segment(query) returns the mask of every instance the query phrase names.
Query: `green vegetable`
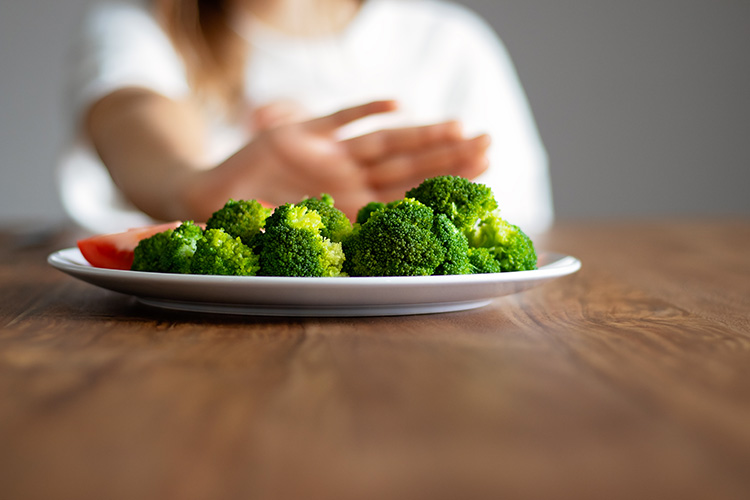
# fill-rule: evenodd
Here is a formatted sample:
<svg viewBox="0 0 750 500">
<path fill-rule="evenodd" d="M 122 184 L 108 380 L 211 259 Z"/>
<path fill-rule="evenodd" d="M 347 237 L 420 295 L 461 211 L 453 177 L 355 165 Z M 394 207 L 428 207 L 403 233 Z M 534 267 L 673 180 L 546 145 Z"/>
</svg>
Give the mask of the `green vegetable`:
<svg viewBox="0 0 750 500">
<path fill-rule="evenodd" d="M 358 211 L 356 219 L 356 223 L 363 224 L 369 218 L 372 213 L 382 209 L 386 207 L 386 204 L 381 202 L 374 201 L 369 203 L 364 206 Z"/>
<path fill-rule="evenodd" d="M 472 269 L 469 259 L 469 250 L 468 241 L 464 233 L 458 230 L 444 214 L 437 214 L 434 221 L 433 232 L 445 250 L 445 256 L 443 261 L 435 270 L 433 274 L 439 275 L 472 274 Z"/>
<path fill-rule="evenodd" d="M 537 269 L 537 258 L 533 243 L 529 237 L 517 226 L 511 224 L 500 217 L 497 210 L 486 216 L 473 228 L 466 233 L 470 247 L 486 249 L 498 262 L 501 272 L 529 270 Z M 481 265 L 481 258 L 475 255 L 471 263 L 476 266 Z"/>
<path fill-rule="evenodd" d="M 271 209 L 263 207 L 260 203 L 255 200 L 241 200 L 237 201 L 230 199 L 222 208 L 212 214 L 206 223 L 206 229 L 222 229 L 231 236 L 240 238 L 244 244 L 251 245 L 254 239 L 265 225 L 265 221 L 271 215 Z"/>
<path fill-rule="evenodd" d="M 234 237 L 221 229 L 207 229 L 200 240 L 198 240 L 196 249 L 192 259 L 192 264 L 190 270 L 193 274 L 220 275 L 253 276 L 257 274 L 259 267 L 258 262 L 260 258 L 238 237 Z"/>
<path fill-rule="evenodd" d="M 482 184 L 472 182 L 464 178 L 455 176 L 440 176 L 427 179 L 418 186 L 408 191 L 406 197 L 415 199 L 430 207 L 437 213 L 446 215 L 451 222 L 460 230 L 469 230 L 481 218 L 496 209 L 498 205 L 490 188 Z"/>
<path fill-rule="evenodd" d="M 203 234 L 203 229 L 190 221 L 183 223 L 174 230 L 170 229 L 140 241 L 134 251 L 134 259 L 131 270 L 170 273 L 189 273 L 191 268 L 191 261 L 197 245 Z"/>
<path fill-rule="evenodd" d="M 432 275 L 446 260 L 446 247 L 451 247 L 452 243 L 445 228 L 436 219 L 432 209 L 414 199 L 404 199 L 372 213 L 363 224 L 356 224 L 352 233 L 342 244 L 347 258 L 344 264 L 344 269 L 350 276 L 401 276 Z"/>
<path fill-rule="evenodd" d="M 480 247 L 476 248 L 468 248 L 468 257 L 471 268 L 471 274 L 500 273 L 502 270 L 500 263 L 496 260 L 494 254 L 487 248 Z"/>
<path fill-rule="evenodd" d="M 260 274 L 270 276 L 323 277 L 341 276 L 344 259 L 341 243 L 332 241 L 321 234 L 325 228 L 320 213 L 304 206 L 285 204 L 275 209 L 266 222 L 265 232 L 258 238 L 258 249 L 260 260 Z"/>
<path fill-rule="evenodd" d="M 162 258 L 166 251 L 167 245 L 171 238 L 175 230 L 170 229 L 141 240 L 134 250 L 134 257 L 131 270 L 137 271 L 158 272 L 169 272 L 162 269 Z"/>
<path fill-rule="evenodd" d="M 367 276 L 405 276 L 491 273 L 537 269 L 537 258 L 532 241 L 521 229 L 500 217 L 496 200 L 487 186 L 454 175 L 430 178 L 405 194 L 405 198 L 387 203 L 373 201 L 360 208 L 354 226 L 344 213 L 335 208 L 333 198 L 327 194 L 282 205 L 271 211 L 254 200 L 229 201 L 208 219 L 205 231 L 191 221 L 143 240 L 136 247 L 132 269 L 142 271 L 250 276 L 255 275 L 304 277 Z"/>
<path fill-rule="evenodd" d="M 320 215 L 323 226 L 320 231 L 321 236 L 329 239 L 334 242 L 341 242 L 352 230 L 352 224 L 345 214 L 341 211 L 334 207 L 334 200 L 329 194 L 324 194 L 319 198 L 308 198 L 302 201 L 297 205 L 316 211 Z"/>
</svg>

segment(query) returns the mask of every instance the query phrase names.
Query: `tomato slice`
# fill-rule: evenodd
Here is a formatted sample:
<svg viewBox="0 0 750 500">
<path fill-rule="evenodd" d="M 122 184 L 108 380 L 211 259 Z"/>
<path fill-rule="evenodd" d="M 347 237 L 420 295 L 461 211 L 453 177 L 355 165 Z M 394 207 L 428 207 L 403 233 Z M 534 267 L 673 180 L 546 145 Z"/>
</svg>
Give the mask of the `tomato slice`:
<svg viewBox="0 0 750 500">
<path fill-rule="evenodd" d="M 181 224 L 180 220 L 167 223 L 131 229 L 123 232 L 110 234 L 98 235 L 77 241 L 77 245 L 83 256 L 92 266 L 102 268 L 129 270 L 132 266 L 134 255 L 134 249 L 141 240 L 167 230 L 176 228 Z"/>
</svg>

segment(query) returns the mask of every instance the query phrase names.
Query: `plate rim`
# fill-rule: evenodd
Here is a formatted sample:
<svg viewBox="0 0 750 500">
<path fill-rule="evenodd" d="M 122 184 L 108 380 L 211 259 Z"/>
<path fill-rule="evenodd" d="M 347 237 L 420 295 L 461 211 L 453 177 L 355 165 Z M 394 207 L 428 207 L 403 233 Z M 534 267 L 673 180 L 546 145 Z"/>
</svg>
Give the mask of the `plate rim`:
<svg viewBox="0 0 750 500">
<path fill-rule="evenodd" d="M 153 307 L 188 311 L 275 316 L 371 316 L 404 315 L 456 311 L 480 307 L 499 297 L 517 293 L 551 280 L 577 272 L 581 266 L 580 260 L 572 256 L 554 252 L 539 252 L 540 260 L 546 261 L 538 270 L 466 275 L 375 277 L 302 277 L 224 276 L 162 273 L 96 268 L 87 263 L 78 248 L 72 247 L 51 252 L 47 260 L 51 266 L 75 278 L 104 289 L 133 296 L 140 302 Z"/>
<path fill-rule="evenodd" d="M 580 260 L 573 256 L 551 251 L 538 253 L 551 260 L 535 270 L 493 273 L 457 275 L 403 276 L 381 277 L 377 276 L 367 277 L 286 277 L 264 276 L 234 276 L 164 273 L 98 268 L 87 263 L 77 247 L 70 247 L 55 251 L 48 255 L 47 261 L 53 267 L 64 272 L 68 271 L 88 275 L 115 276 L 124 280 L 184 281 L 189 280 L 212 282 L 253 282 L 263 284 L 277 283 L 282 285 L 305 284 L 328 286 L 339 284 L 358 285 L 437 284 L 443 282 L 462 282 L 469 280 L 478 282 L 515 281 L 537 277 L 541 279 L 568 275 L 578 271 L 582 265 Z M 69 254 L 76 256 L 76 260 L 70 259 Z"/>
</svg>

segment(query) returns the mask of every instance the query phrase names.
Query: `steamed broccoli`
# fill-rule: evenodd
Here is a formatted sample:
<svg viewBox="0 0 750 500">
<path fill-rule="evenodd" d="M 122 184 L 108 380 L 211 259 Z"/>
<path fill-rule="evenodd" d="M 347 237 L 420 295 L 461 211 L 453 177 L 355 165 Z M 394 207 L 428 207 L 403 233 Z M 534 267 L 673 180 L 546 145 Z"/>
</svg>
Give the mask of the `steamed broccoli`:
<svg viewBox="0 0 750 500">
<path fill-rule="evenodd" d="M 373 201 L 368 203 L 359 210 L 356 217 L 356 223 L 361 224 L 367 221 L 371 214 L 386 207 L 386 204 L 381 202 Z"/>
<path fill-rule="evenodd" d="M 418 186 L 406 192 L 406 198 L 413 198 L 432 208 L 435 212 L 445 214 L 452 223 L 460 230 L 466 230 L 472 227 L 476 221 L 497 208 L 497 203 L 490 188 L 482 184 L 473 182 L 459 176 L 440 176 L 427 179 Z"/>
<path fill-rule="evenodd" d="M 345 214 L 335 207 L 333 198 L 327 194 L 279 206 L 273 212 L 254 200 L 229 201 L 208 219 L 205 230 L 190 221 L 141 241 L 136 248 L 132 269 L 142 271 L 229 275 L 254 275 L 308 277 L 323 276 L 405 276 L 492 273 L 536 269 L 537 259 L 532 241 L 522 230 L 501 218 L 493 194 L 488 187 L 460 177 L 444 176 L 428 179 L 406 193 L 405 198 L 386 203 L 371 202 L 360 208 L 353 226 Z"/>
<path fill-rule="evenodd" d="M 136 271 L 159 272 L 167 272 L 162 270 L 162 258 L 166 251 L 167 245 L 171 238 L 174 230 L 170 229 L 141 240 L 140 240 L 134 250 L 134 258 L 130 269 Z"/>
<path fill-rule="evenodd" d="M 346 215 L 341 211 L 334 207 L 334 200 L 329 194 L 324 194 L 319 198 L 308 198 L 301 201 L 298 205 L 316 211 L 320 215 L 323 226 L 320 231 L 321 236 L 329 239 L 334 242 L 341 242 L 352 230 L 352 224 Z"/>
<path fill-rule="evenodd" d="M 445 250 L 445 256 L 443 261 L 435 270 L 432 274 L 441 275 L 470 274 L 472 273 L 468 254 L 469 250 L 467 237 L 460 231 L 455 226 L 444 214 L 436 214 L 434 221 L 433 232 Z"/>
<path fill-rule="evenodd" d="M 265 232 L 258 238 L 258 247 L 260 267 L 259 274 L 269 276 L 326 277 L 341 276 L 344 259 L 341 243 L 333 242 L 321 234 L 325 227 L 318 212 L 303 206 L 286 204 L 276 208 L 266 222 Z"/>
<path fill-rule="evenodd" d="M 197 244 L 192 260 L 190 271 L 194 274 L 250 276 L 256 275 L 259 268 L 258 263 L 259 259 L 257 255 L 237 237 L 233 237 L 222 229 L 207 229 Z"/>
<path fill-rule="evenodd" d="M 351 276 L 402 276 L 433 275 L 436 271 L 443 272 L 454 267 L 460 268 L 460 257 L 454 252 L 460 247 L 461 235 L 445 224 L 452 224 L 446 219 L 436 218 L 432 209 L 414 199 L 404 199 L 373 212 L 363 224 L 356 224 L 352 234 L 342 243 L 347 259 L 344 264 L 345 271 Z M 444 264 L 446 268 L 440 271 L 437 269 Z M 445 261 L 448 253 L 450 260 Z"/>
<path fill-rule="evenodd" d="M 480 247 L 476 248 L 468 248 L 468 257 L 472 275 L 473 274 L 499 273 L 503 271 L 498 260 L 496 260 L 494 254 L 487 248 Z"/>
<path fill-rule="evenodd" d="M 482 219 L 476 227 L 466 232 L 470 247 L 477 248 L 485 248 L 496 260 L 502 272 L 529 270 L 537 269 L 537 256 L 531 239 L 518 227 L 506 221 L 499 216 L 498 212 L 494 211 Z M 475 254 L 471 263 L 476 266 L 480 266 L 482 257 Z"/>
<path fill-rule="evenodd" d="M 271 213 L 271 210 L 262 206 L 257 200 L 241 200 L 237 201 L 230 199 L 222 208 L 213 213 L 206 223 L 206 229 L 222 229 L 231 236 L 240 238 L 244 244 L 250 245 L 255 237 L 265 225 L 265 221 Z"/>
<path fill-rule="evenodd" d="M 190 221 L 186 221 L 175 229 L 170 229 L 140 241 L 134 251 L 134 258 L 131 270 L 170 273 L 189 273 L 192 259 L 198 241 L 203 235 L 203 229 Z"/>
</svg>

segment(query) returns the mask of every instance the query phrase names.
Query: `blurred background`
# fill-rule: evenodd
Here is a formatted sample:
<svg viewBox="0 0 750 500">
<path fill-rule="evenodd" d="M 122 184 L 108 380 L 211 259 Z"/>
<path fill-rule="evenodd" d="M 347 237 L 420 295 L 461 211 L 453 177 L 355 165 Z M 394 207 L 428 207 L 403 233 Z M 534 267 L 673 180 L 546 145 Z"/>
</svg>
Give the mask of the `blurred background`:
<svg viewBox="0 0 750 500">
<path fill-rule="evenodd" d="M 527 93 L 550 158 L 556 211 L 559 219 L 687 215 L 750 214 L 750 1 L 742 0 L 460 0 L 489 20 L 508 48 Z M 62 95 L 68 38 L 89 0 L 2 0 L 0 10 L 0 222 L 21 219 L 49 222 L 65 218 L 55 189 L 55 162 L 67 136 Z"/>
</svg>

